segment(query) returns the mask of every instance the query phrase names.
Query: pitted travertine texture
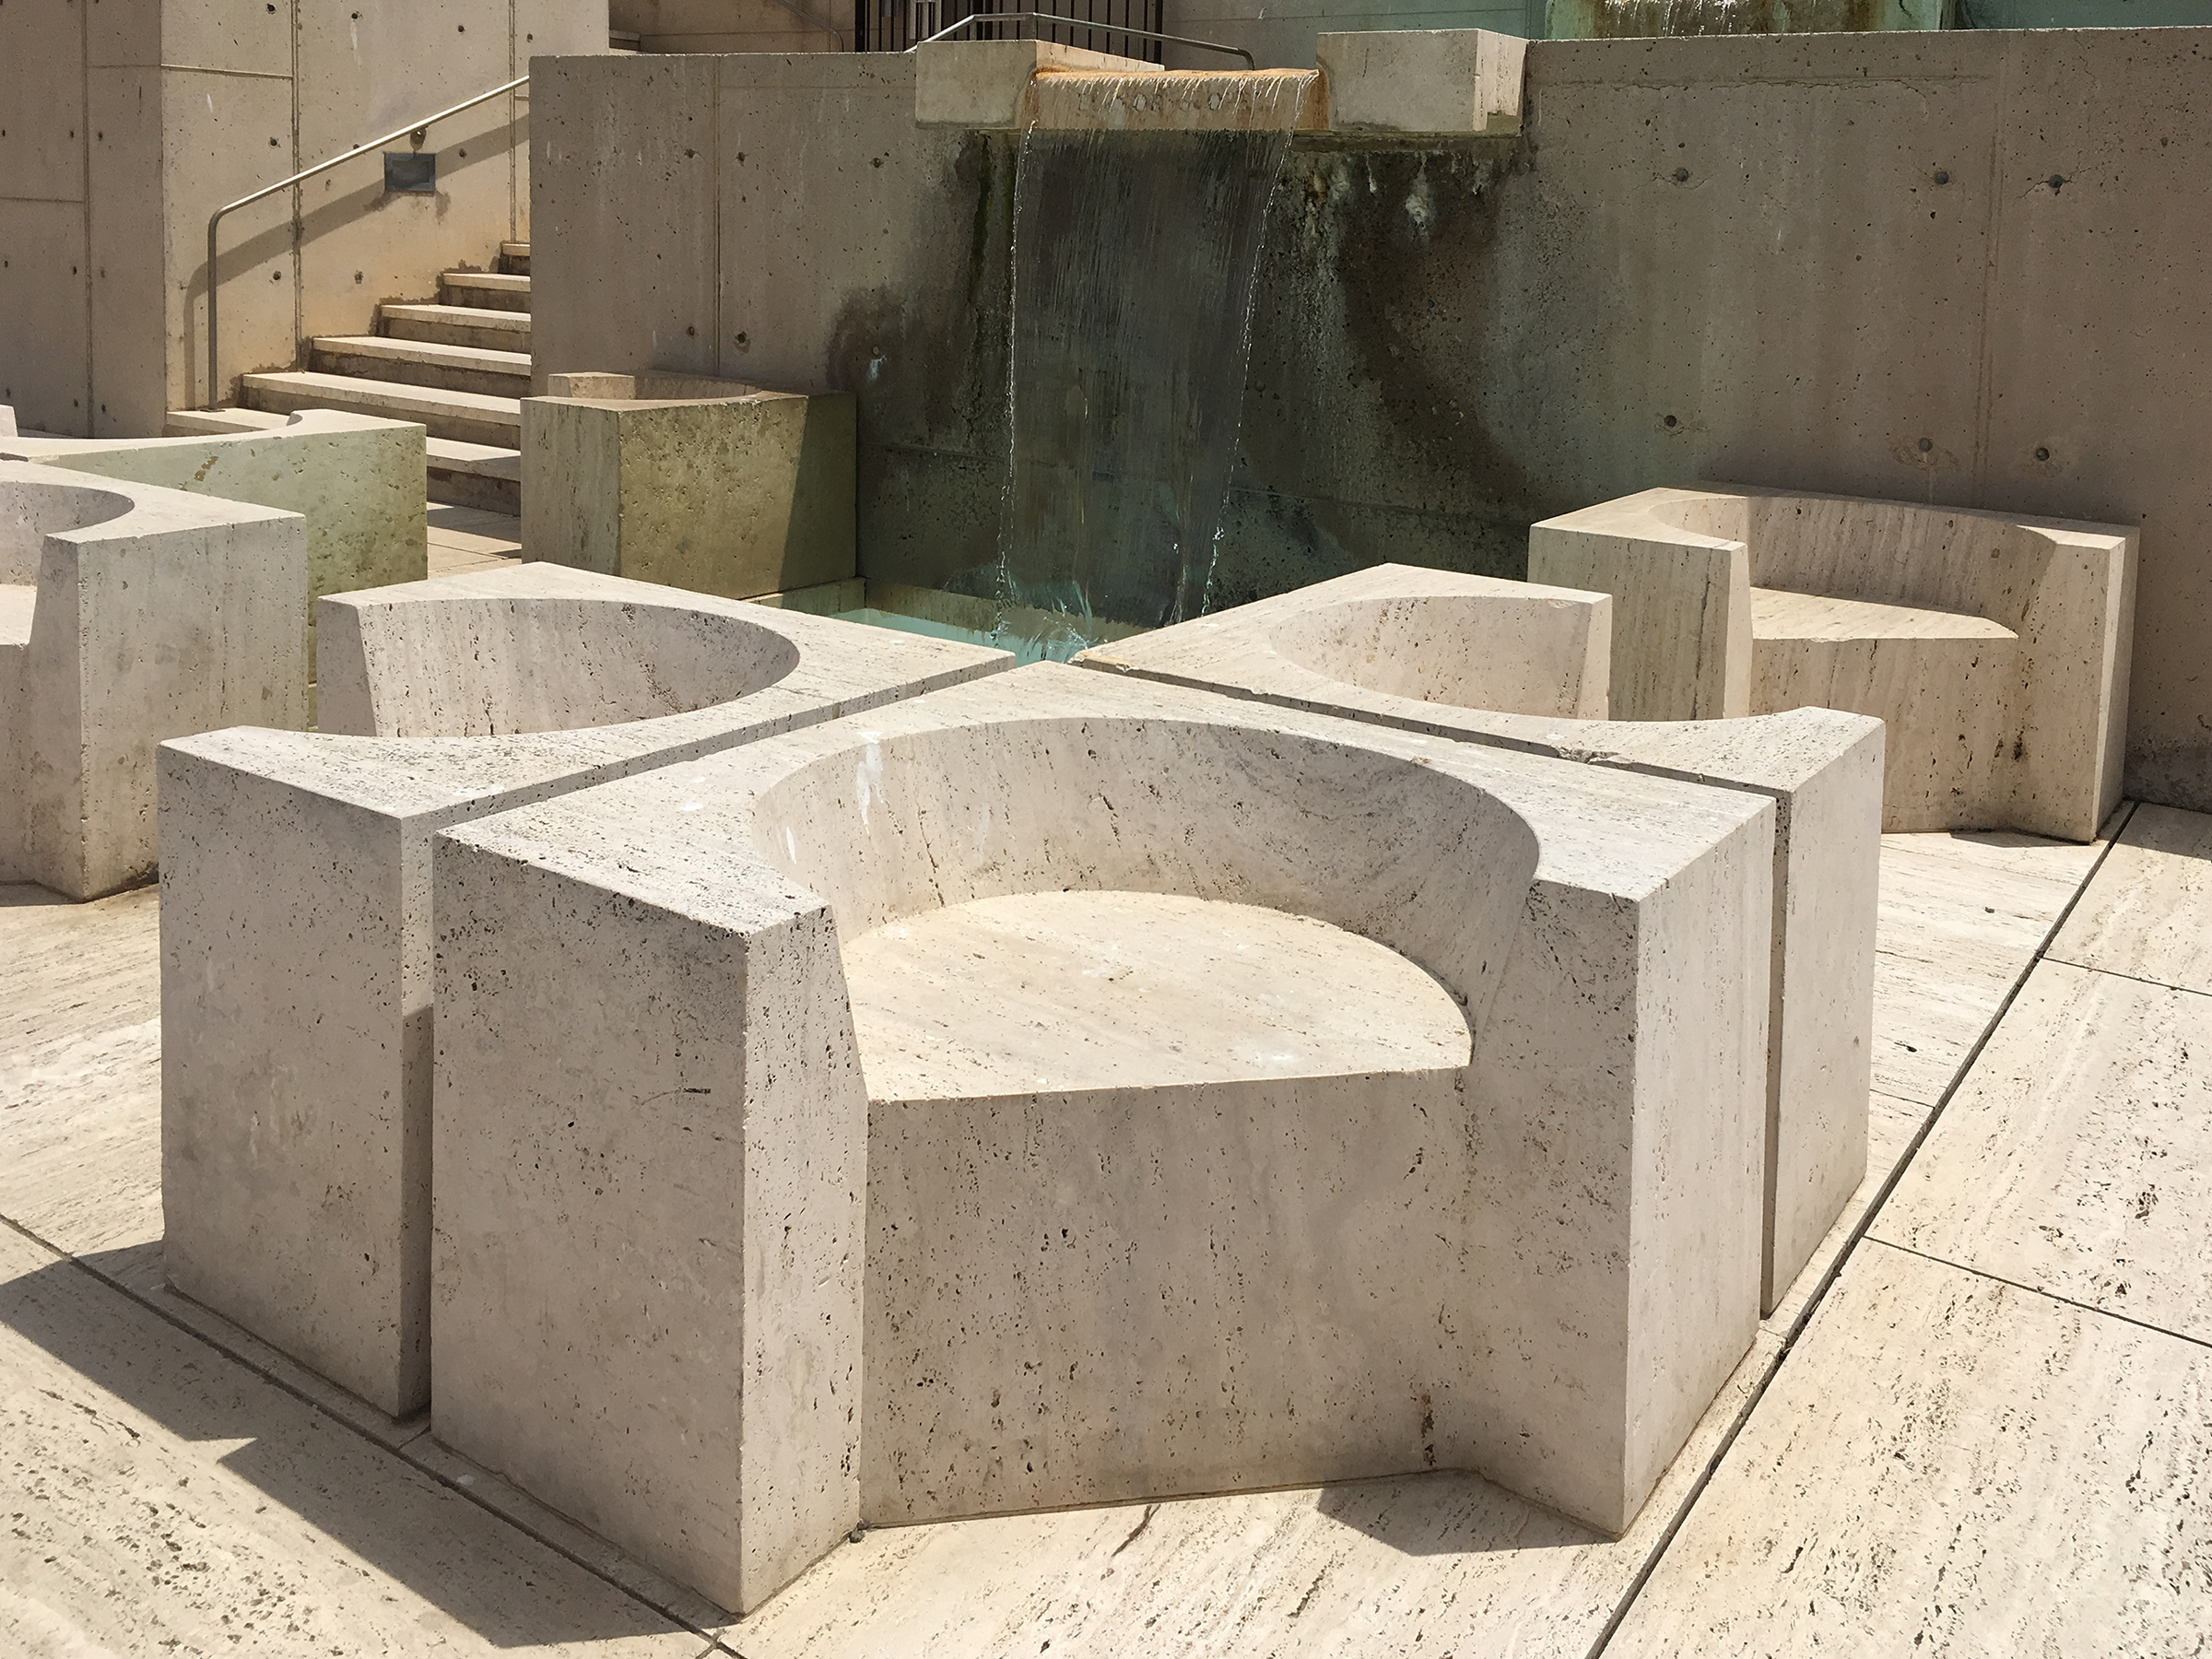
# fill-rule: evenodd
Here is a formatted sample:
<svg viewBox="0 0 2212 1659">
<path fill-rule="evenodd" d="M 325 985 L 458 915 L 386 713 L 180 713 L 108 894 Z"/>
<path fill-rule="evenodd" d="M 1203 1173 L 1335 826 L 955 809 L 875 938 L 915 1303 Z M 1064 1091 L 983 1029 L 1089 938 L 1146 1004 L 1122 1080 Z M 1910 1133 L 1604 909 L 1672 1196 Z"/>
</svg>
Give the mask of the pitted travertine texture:
<svg viewBox="0 0 2212 1659">
<path fill-rule="evenodd" d="M 1653 489 L 1539 524 L 1531 530 L 1529 575 L 1614 594 L 1613 712 L 1628 719 L 1686 719 L 1829 705 L 1880 717 L 1887 724 L 1883 828 L 1889 831 L 2006 829 L 2088 841 L 2119 801 L 2132 637 L 2137 532 L 2130 528 L 1853 498 L 1714 485 L 1695 489 Z"/>
<path fill-rule="evenodd" d="M 1522 709 L 1537 700 L 1541 686 L 1525 666 L 1566 660 L 1557 653 L 1500 650 L 1500 635 L 1547 613 L 1528 601 L 1529 585 L 1411 567 L 1382 566 L 1083 653 L 1079 665 L 1512 749 L 1750 791 L 1773 798 L 1776 812 L 1767 1100 L 1764 1305 L 1770 1309 L 1809 1258 L 1865 1172 L 1883 731 L 1875 720 L 1818 708 L 1753 719 L 1652 723 L 1552 718 L 1472 707 L 1472 699 L 1518 690 Z M 1382 610 L 1399 619 L 1394 637 L 1347 659 L 1300 649 L 1314 637 L 1339 633 L 1339 619 Z M 1587 642 L 1602 657 L 1604 633 L 1594 625 Z M 1500 621 L 1481 621 L 1494 604 Z"/>
<path fill-rule="evenodd" d="M 162 753 L 164 1185 L 170 1275 L 178 1287 L 393 1416 L 420 1407 L 429 1391 L 429 1133 L 433 1027 L 429 839 L 440 827 L 835 716 L 1005 666 L 1006 654 L 549 566 L 530 564 L 324 600 L 322 644 L 324 718 L 401 737 L 229 729 L 166 746 Z M 559 717 L 620 723 L 501 735 Z"/>
<path fill-rule="evenodd" d="M 751 1607 L 852 1524 L 1442 1466 L 1470 1467 L 1602 1527 L 1626 1524 L 1752 1336 L 1758 1308 L 1773 806 L 1763 798 L 1041 665 L 465 825 L 436 838 L 439 1048 L 433 1425 L 440 1437 L 719 1600 Z M 1409 1006 L 1390 1037 L 1336 1037 L 1368 994 Z M 1234 965 L 1248 944 L 1283 959 L 1272 979 Z M 956 1031 L 929 992 L 942 984 L 973 1011 Z M 1310 1052 L 1270 1059 L 1291 1026 Z"/>
<path fill-rule="evenodd" d="M 1403 567 L 1382 567 L 1388 573 L 1355 582 L 1344 594 L 1308 606 L 1280 606 L 1271 615 L 1267 641 L 1277 656 L 1323 677 L 1395 697 L 1459 707 L 1601 720 L 1608 712 L 1611 601 L 1607 595 L 1477 576 L 1458 577 L 1442 592 L 1426 576 L 1408 579 Z"/>
<path fill-rule="evenodd" d="M 853 396 L 841 393 L 793 394 L 689 376 L 581 373 L 552 376 L 557 395 L 523 400 L 523 539 L 535 558 L 736 599 L 850 579 L 856 573 Z"/>
<path fill-rule="evenodd" d="M 423 578 L 426 574 L 425 432 L 421 426 L 327 410 L 306 410 L 270 430 L 160 439 L 18 439 L 0 449 L 0 455 L 297 512 L 306 519 L 307 600 L 302 611 L 309 632 L 303 672 L 313 665 L 313 602 L 324 594 Z"/>
<path fill-rule="evenodd" d="M 156 862 L 155 747 L 160 740 L 247 717 L 293 726 L 305 720 L 306 677 L 298 616 L 304 608 L 304 526 L 298 515 L 132 483 L 88 484 L 78 476 L 24 463 L 0 462 L 0 881 L 34 881 L 74 899 L 93 898 L 150 877 Z"/>
</svg>

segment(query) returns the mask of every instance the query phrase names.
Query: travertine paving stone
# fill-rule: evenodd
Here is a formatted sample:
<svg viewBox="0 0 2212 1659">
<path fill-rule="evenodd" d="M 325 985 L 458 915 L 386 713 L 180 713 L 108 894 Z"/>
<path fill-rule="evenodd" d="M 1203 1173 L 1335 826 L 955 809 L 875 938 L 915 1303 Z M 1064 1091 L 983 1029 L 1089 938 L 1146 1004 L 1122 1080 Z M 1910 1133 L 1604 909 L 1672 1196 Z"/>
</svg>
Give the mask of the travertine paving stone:
<svg viewBox="0 0 2212 1659">
<path fill-rule="evenodd" d="M 2053 959 L 2196 991 L 2212 993 L 2212 816 L 2150 805 L 2138 806 L 2050 949 Z"/>
<path fill-rule="evenodd" d="M 88 1654 L 415 1654 L 428 1652 L 606 1659 L 695 1659 L 707 1642 L 162 1320 L 78 1266 L 0 1227 L 0 1652 L 74 1659 Z"/>
<path fill-rule="evenodd" d="M 0 886 L 0 1214 L 72 1254 L 115 1248 L 159 1237 L 158 889 L 147 886 L 80 905 L 30 885 Z"/>
<path fill-rule="evenodd" d="M 2046 960 L 2037 966 L 1871 1230 L 1873 1236 L 1973 1269 L 2212 1344 L 2212 997 Z"/>
<path fill-rule="evenodd" d="M 2212 1527 L 2205 1523 L 2205 1495 L 2212 1477 L 2212 1348 L 2077 1308 L 1883 1244 L 1865 1242 L 1852 1258 L 1605 1650 L 1611 1655 L 1729 1656 L 1979 1654 L 2195 1654 L 2212 1625 Z"/>
<path fill-rule="evenodd" d="M 964 1659 L 1118 1659 L 1135 1651 L 1173 1659 L 1255 1659 L 1259 1655 L 1371 1659 L 1499 1654 L 1583 1659 L 1779 1349 L 1763 1335 L 1713 1404 L 1633 1526 L 1618 1541 L 1590 1531 L 1471 1475 L 1438 1474 L 1309 1488 L 875 1529 L 839 1549 L 725 1638 L 747 1659 L 875 1659 L 883 1654 L 959 1654 Z"/>
<path fill-rule="evenodd" d="M 2008 832 L 1885 835 L 1875 964 L 1873 1087 L 1877 1092 L 1933 1106 L 2030 966 L 2104 850 L 2104 841 L 2076 846 Z"/>
</svg>

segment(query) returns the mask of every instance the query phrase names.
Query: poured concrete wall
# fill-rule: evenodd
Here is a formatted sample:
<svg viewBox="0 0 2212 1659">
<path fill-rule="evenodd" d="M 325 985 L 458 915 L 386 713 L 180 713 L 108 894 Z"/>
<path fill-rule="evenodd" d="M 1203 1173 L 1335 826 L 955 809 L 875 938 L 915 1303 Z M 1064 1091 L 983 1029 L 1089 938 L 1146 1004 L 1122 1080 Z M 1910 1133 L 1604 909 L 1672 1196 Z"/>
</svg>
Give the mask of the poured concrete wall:
<svg viewBox="0 0 2212 1659">
<path fill-rule="evenodd" d="M 1312 68 L 1315 64 L 1317 34 L 1336 31 L 1479 29 L 1540 40 L 1545 34 L 1546 0 L 1165 0 L 1162 31 L 1251 51 L 1260 67 Z M 1171 44 L 1164 49 L 1164 64 L 1172 68 L 1215 69 L 1241 67 L 1239 59 Z"/>
<path fill-rule="evenodd" d="M 2212 220 L 2201 209 L 2212 135 L 2197 119 L 2212 31 L 1936 32 L 1532 44 L 1524 135 L 1443 142 L 1300 135 L 1279 180 L 1258 289 L 1242 436 L 1214 592 L 1230 603 L 1386 560 L 1520 575 L 1532 522 L 1645 488 L 1704 477 L 2141 525 L 2141 582 L 2131 703 L 2129 794 L 2212 808 L 2212 687 L 2195 660 L 2212 601 L 2212 317 L 2193 295 L 2212 257 Z M 907 61 L 816 57 L 565 63 L 538 86 L 538 124 L 559 156 L 537 176 L 537 357 L 546 367 L 678 368 L 858 394 L 861 561 L 867 576 L 930 585 L 991 557 L 1005 461 L 1006 273 L 1014 141 L 912 125 Z M 642 142 L 672 104 L 701 138 Z M 613 300 L 629 286 L 653 296 L 629 321 Z"/>
<path fill-rule="evenodd" d="M 853 0 L 609 0 L 609 22 L 613 30 L 637 35 L 640 51 L 648 53 L 805 53 L 852 50 L 855 7 Z M 908 0 L 870 0 L 870 4 L 904 6 Z"/>
<path fill-rule="evenodd" d="M 338 8 L 278 0 L 13 0 L 0 10 L 0 401 L 16 403 L 25 426 L 78 436 L 159 436 L 166 411 L 206 400 L 206 218 L 225 202 L 523 73 L 533 52 L 605 50 L 606 0 L 463 0 L 431 8 L 375 0 Z M 488 264 L 501 240 L 527 235 L 526 90 L 434 127 L 424 147 L 438 148 L 438 194 L 386 195 L 377 154 L 226 218 L 220 247 L 222 366 L 228 374 L 295 364 L 298 343 L 315 333 L 366 331 L 379 299 L 430 299 L 441 266 Z"/>
</svg>

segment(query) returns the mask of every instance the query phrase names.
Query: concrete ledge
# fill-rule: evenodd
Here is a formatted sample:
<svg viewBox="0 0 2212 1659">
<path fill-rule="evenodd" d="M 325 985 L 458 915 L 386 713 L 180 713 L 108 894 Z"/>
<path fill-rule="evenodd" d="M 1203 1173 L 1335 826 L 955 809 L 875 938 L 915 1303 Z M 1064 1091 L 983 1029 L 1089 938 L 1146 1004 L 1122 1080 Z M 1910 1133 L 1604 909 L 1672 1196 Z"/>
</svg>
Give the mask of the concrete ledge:
<svg viewBox="0 0 2212 1659">
<path fill-rule="evenodd" d="M 1399 31 L 1322 33 L 1317 41 L 1317 62 L 1325 81 L 1329 127 L 1339 132 L 1447 135 L 1510 135 L 1521 131 L 1526 40 L 1482 29 L 1410 29 Z"/>
</svg>

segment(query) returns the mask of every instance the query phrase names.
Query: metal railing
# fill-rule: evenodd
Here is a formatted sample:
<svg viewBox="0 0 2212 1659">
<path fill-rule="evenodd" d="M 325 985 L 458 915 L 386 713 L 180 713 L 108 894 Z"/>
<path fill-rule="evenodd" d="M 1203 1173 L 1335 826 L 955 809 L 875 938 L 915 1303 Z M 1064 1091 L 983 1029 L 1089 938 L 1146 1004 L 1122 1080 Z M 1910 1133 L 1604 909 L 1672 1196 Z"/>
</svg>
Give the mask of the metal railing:
<svg viewBox="0 0 2212 1659">
<path fill-rule="evenodd" d="M 1024 13 L 994 10 L 994 0 L 854 0 L 855 47 L 863 51 L 904 51 L 933 39 L 949 38 L 949 30 L 964 26 L 982 29 L 987 38 L 1019 38 Z M 1064 9 L 1050 16 L 1046 25 L 1065 43 L 1159 62 L 1161 56 L 1158 37 L 1164 25 L 1164 0 L 1053 0 Z M 997 0 L 1003 4 L 1036 4 L 1036 0 Z"/>
<path fill-rule="evenodd" d="M 981 26 L 1015 25 L 1015 33 L 1002 38 L 1019 39 L 1019 26 L 1025 21 L 1034 27 L 1049 26 L 1069 29 L 1140 37 L 1150 41 L 1169 43 L 1241 57 L 1248 67 L 1256 69 L 1256 61 L 1247 49 L 1123 25 L 1100 24 L 1062 14 L 1032 11 L 1001 12 L 975 12 L 919 41 L 915 45 L 942 41 L 965 29 Z"/>
<path fill-rule="evenodd" d="M 410 135 L 421 135 L 431 124 L 526 86 L 530 77 L 526 75 L 406 125 L 221 206 L 209 217 L 207 230 L 207 406 L 211 409 L 219 407 L 218 232 L 221 219 L 229 214 L 295 186 L 311 178 Z"/>
</svg>

